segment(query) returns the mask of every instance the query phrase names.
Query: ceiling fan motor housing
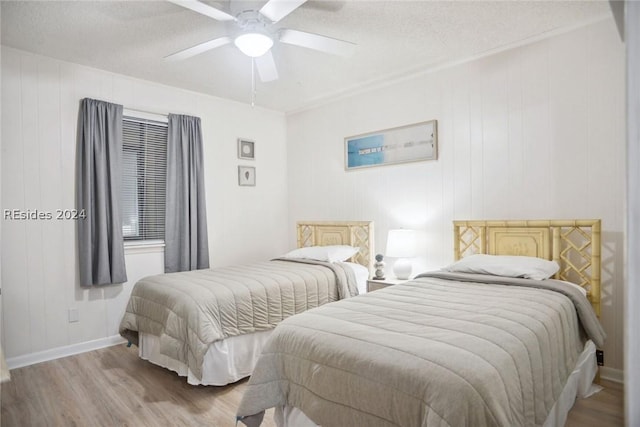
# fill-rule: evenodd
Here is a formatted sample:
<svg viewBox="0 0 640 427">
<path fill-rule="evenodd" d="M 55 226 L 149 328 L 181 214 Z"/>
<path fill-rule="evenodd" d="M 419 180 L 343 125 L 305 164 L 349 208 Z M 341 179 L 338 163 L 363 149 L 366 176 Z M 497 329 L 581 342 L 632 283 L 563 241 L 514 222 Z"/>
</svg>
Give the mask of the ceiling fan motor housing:
<svg viewBox="0 0 640 427">
<path fill-rule="evenodd" d="M 259 57 L 265 54 L 273 45 L 273 39 L 267 28 L 267 24 L 264 20 L 259 12 L 252 10 L 244 11 L 237 15 L 237 24 L 240 30 L 235 36 L 234 43 L 244 54 L 253 58 Z"/>
<path fill-rule="evenodd" d="M 271 23 L 266 20 L 264 16 L 255 10 L 246 10 L 241 12 L 236 16 L 237 20 L 236 22 L 242 33 L 249 32 L 260 32 L 269 35 L 269 32 L 267 28 Z"/>
</svg>

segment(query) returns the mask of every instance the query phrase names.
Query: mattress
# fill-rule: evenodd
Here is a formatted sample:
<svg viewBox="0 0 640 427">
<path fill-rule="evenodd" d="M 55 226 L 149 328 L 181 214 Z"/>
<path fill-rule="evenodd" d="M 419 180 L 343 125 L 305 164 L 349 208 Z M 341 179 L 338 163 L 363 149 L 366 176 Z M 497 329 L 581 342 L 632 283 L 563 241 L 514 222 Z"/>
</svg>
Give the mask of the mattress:
<svg viewBox="0 0 640 427">
<path fill-rule="evenodd" d="M 586 297 L 574 288 L 557 281 L 541 281 L 446 273 L 439 273 L 433 277 L 424 277 L 365 295 L 325 305 L 285 320 L 277 327 L 264 348 L 239 407 L 238 416 L 249 426 L 257 425 L 265 409 L 278 406 L 298 408 L 316 424 L 327 426 L 352 425 L 383 426 L 539 426 L 544 424 L 561 397 L 584 350 L 587 338 L 602 346 L 604 333 Z"/>
</svg>

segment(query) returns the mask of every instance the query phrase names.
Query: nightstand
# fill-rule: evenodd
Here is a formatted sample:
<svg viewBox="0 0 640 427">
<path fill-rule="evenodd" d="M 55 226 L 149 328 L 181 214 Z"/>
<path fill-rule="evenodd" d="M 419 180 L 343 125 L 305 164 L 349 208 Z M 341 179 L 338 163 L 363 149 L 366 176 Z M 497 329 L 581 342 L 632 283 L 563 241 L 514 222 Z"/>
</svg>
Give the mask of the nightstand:
<svg viewBox="0 0 640 427">
<path fill-rule="evenodd" d="M 386 287 L 395 285 L 407 282 L 409 280 L 391 279 L 386 279 L 380 280 L 369 279 L 367 282 L 367 292 L 371 292 L 377 290 L 382 289 Z"/>
</svg>

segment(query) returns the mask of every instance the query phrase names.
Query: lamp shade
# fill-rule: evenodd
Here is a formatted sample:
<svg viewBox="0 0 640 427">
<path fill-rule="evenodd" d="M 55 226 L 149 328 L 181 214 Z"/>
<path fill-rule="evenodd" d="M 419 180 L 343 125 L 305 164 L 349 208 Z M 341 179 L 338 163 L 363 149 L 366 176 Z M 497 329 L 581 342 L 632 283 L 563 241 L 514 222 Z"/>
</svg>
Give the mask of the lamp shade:
<svg viewBox="0 0 640 427">
<path fill-rule="evenodd" d="M 235 38 L 234 43 L 244 54 L 250 57 L 259 57 L 265 54 L 273 45 L 273 40 L 265 34 L 257 32 L 253 32 L 249 33 L 245 33 Z"/>
<path fill-rule="evenodd" d="M 388 233 L 386 251 L 386 256 L 394 258 L 410 258 L 416 256 L 416 234 L 414 230 L 398 229 L 394 230 L 390 230 Z"/>
</svg>

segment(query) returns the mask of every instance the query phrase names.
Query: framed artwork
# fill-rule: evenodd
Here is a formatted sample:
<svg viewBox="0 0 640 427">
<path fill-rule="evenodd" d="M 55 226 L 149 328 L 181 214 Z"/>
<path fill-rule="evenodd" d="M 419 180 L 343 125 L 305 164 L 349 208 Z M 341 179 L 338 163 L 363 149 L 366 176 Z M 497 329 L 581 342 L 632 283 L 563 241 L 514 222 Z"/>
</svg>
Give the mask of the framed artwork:
<svg viewBox="0 0 640 427">
<path fill-rule="evenodd" d="M 255 142 L 253 141 L 241 138 L 238 138 L 237 142 L 238 146 L 238 156 L 240 159 L 244 159 L 255 160 Z"/>
<path fill-rule="evenodd" d="M 345 169 L 350 170 L 368 167 L 437 159 L 437 120 L 433 120 L 425 122 L 368 133 L 345 138 Z"/>
<path fill-rule="evenodd" d="M 238 166 L 238 184 L 241 186 L 256 186 L 256 172 L 255 167 L 245 166 Z"/>
</svg>

